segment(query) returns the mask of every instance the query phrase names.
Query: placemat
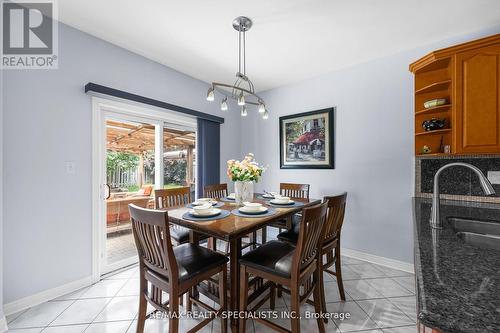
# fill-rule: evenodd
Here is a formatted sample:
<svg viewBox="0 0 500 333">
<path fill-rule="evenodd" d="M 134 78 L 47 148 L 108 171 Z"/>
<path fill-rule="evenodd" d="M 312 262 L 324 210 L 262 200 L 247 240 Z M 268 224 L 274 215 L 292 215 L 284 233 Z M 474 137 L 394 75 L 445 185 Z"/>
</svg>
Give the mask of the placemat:
<svg viewBox="0 0 500 333">
<path fill-rule="evenodd" d="M 257 198 L 259 199 L 268 201 L 274 199 L 272 198 L 265 197 L 262 195 L 258 195 Z"/>
<path fill-rule="evenodd" d="M 280 205 L 274 204 L 269 201 L 266 204 L 273 207 L 282 208 L 290 208 L 302 206 L 304 205 L 304 203 L 296 201 L 295 200 L 294 204 L 288 205 Z"/>
<path fill-rule="evenodd" d="M 197 217 L 193 216 L 188 212 L 187 212 L 182 215 L 182 219 L 193 221 L 198 221 L 202 222 L 205 221 L 209 221 L 213 220 L 222 219 L 229 216 L 231 214 L 229 211 L 225 210 L 221 210 L 221 213 L 218 215 L 210 217 Z"/>
<path fill-rule="evenodd" d="M 223 203 L 219 201 L 218 201 L 216 205 L 213 205 L 214 208 L 219 208 L 225 205 L 223 204 L 225 203 Z M 189 208 L 193 208 L 194 207 L 192 203 L 189 204 L 185 207 Z"/>
<path fill-rule="evenodd" d="M 274 215 L 276 212 L 277 211 L 273 208 L 268 208 L 268 210 L 266 213 L 260 214 L 248 214 L 242 213 L 237 209 L 233 209 L 231 212 L 231 214 L 235 215 L 235 216 L 252 218 L 263 217 Z"/>
</svg>

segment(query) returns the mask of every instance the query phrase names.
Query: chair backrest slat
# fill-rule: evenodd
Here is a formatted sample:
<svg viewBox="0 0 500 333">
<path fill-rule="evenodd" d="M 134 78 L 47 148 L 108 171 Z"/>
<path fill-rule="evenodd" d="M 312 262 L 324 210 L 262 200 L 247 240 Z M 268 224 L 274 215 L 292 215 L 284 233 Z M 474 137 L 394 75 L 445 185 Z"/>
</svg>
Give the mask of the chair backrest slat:
<svg viewBox="0 0 500 333">
<path fill-rule="evenodd" d="M 213 185 L 208 185 L 204 187 L 204 197 L 215 199 L 220 199 L 228 196 L 228 191 L 227 184 L 215 184 Z"/>
<path fill-rule="evenodd" d="M 323 228 L 322 237 L 323 235 L 323 244 L 326 244 L 340 237 L 340 234 L 344 219 L 346 205 L 347 193 L 344 193 L 339 195 L 333 196 L 328 196 L 324 197 L 324 202 L 327 203 L 328 207 L 327 219 Z"/>
<path fill-rule="evenodd" d="M 168 220 L 168 213 L 165 211 L 161 211 L 141 208 L 133 204 L 129 204 L 129 210 L 131 218 L 133 234 L 138 252 L 141 269 L 148 268 L 170 279 L 178 279 L 177 263 L 173 251 L 170 235 Z"/>
<path fill-rule="evenodd" d="M 177 207 L 189 204 L 191 201 L 191 192 L 190 187 L 178 187 L 180 188 L 166 189 L 159 189 L 154 191 L 155 195 L 155 209 L 169 208 L 173 207 Z"/>
<path fill-rule="evenodd" d="M 296 247 L 293 268 L 298 274 L 316 259 L 318 248 L 321 244 L 321 239 L 320 237 L 326 217 L 327 211 L 327 204 L 325 203 L 312 207 L 303 209 L 302 214 L 302 220 L 300 225 L 299 236 Z"/>
<path fill-rule="evenodd" d="M 284 183 L 280 183 L 280 194 L 284 196 L 287 196 L 293 198 L 305 199 L 309 199 L 309 193 L 310 185 L 308 184 L 302 184 Z"/>
</svg>

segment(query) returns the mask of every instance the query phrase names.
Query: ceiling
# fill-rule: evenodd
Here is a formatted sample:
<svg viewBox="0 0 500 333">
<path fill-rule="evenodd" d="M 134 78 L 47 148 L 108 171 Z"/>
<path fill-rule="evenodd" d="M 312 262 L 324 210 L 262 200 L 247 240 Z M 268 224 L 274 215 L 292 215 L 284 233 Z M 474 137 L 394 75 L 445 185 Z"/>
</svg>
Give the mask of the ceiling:
<svg viewBox="0 0 500 333">
<path fill-rule="evenodd" d="M 260 0 L 239 1 L 231 0 L 184 0 L 180 1 L 164 0 L 65 0 L 59 2 L 59 18 L 62 22 L 206 82 L 232 82 L 237 66 L 237 34 L 231 25 L 232 20 L 241 14 L 252 18 L 254 25 L 247 35 L 247 72 L 259 91 L 285 85 L 368 60 L 500 24 L 500 1 L 496 0 Z"/>
</svg>

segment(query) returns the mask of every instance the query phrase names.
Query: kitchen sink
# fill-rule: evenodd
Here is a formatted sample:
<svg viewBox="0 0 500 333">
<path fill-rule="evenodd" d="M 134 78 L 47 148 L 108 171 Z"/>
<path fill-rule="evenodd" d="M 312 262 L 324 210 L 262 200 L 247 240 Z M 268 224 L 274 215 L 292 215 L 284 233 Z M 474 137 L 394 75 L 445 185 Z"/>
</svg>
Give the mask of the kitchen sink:
<svg viewBox="0 0 500 333">
<path fill-rule="evenodd" d="M 448 218 L 448 221 L 458 237 L 466 243 L 474 246 L 493 249 L 500 250 L 500 223 L 498 222 L 469 219 L 451 217 L 453 218 Z"/>
</svg>

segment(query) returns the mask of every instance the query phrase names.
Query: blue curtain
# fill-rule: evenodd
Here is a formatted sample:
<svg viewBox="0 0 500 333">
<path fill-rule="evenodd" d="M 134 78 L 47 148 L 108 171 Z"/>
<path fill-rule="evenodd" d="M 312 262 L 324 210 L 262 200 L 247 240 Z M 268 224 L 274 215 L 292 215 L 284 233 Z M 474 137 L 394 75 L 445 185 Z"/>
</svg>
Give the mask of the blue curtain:
<svg viewBox="0 0 500 333">
<path fill-rule="evenodd" d="M 202 197 L 204 186 L 214 184 L 220 184 L 220 123 L 204 119 L 198 118 L 197 139 L 197 146 L 198 146 L 196 154 L 197 174 L 196 182 L 198 197 Z"/>
</svg>

